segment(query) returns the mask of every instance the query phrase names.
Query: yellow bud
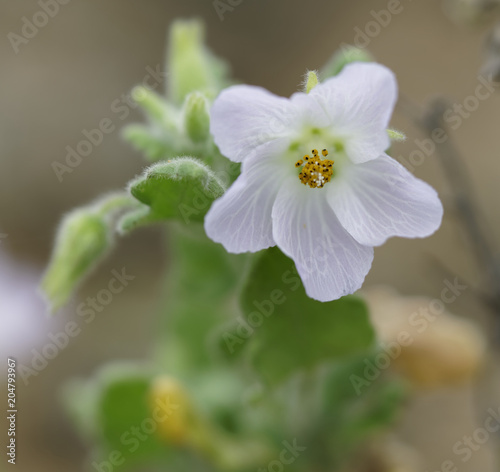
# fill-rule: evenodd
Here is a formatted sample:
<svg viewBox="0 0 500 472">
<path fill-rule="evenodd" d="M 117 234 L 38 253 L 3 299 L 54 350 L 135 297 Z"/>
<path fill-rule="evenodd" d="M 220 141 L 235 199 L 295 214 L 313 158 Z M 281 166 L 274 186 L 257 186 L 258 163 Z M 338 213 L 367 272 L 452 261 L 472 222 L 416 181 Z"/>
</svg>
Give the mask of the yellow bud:
<svg viewBox="0 0 500 472">
<path fill-rule="evenodd" d="M 424 297 L 402 297 L 392 289 L 377 287 L 365 291 L 364 297 L 370 307 L 370 315 L 379 339 L 384 346 L 393 345 L 397 354 L 393 356 L 392 365 L 400 371 L 418 387 L 431 388 L 447 385 L 453 385 L 469 380 L 476 373 L 484 358 L 486 342 L 484 336 L 474 323 L 451 314 L 444 309 L 445 303 L 439 299 L 434 300 Z"/>
<path fill-rule="evenodd" d="M 177 445 L 189 443 L 193 427 L 196 423 L 191 402 L 187 393 L 184 388 L 178 381 L 171 377 L 166 376 L 162 376 L 155 379 L 151 386 L 149 398 L 150 402 L 150 407 L 153 413 L 153 417 L 157 418 L 158 426 L 157 430 L 160 437 L 170 443 Z"/>
<path fill-rule="evenodd" d="M 264 442 L 254 440 L 250 438 L 236 439 L 220 428 L 198 412 L 191 401 L 188 393 L 179 381 L 169 376 L 159 376 L 151 384 L 149 399 L 152 416 L 157 422 L 157 432 L 162 440 L 170 445 L 192 450 L 207 458 L 217 468 L 223 470 L 236 470 L 247 469 L 250 463 L 252 468 L 271 460 L 275 452 Z"/>
</svg>

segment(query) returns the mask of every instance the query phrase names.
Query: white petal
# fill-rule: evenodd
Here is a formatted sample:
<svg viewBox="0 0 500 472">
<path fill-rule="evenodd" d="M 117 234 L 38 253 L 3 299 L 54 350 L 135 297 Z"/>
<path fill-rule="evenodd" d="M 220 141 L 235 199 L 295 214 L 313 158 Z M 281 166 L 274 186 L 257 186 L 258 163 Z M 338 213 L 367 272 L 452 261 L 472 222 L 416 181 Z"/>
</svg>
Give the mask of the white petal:
<svg viewBox="0 0 500 472">
<path fill-rule="evenodd" d="M 290 112 L 291 104 L 290 100 L 285 98 L 274 95 L 263 88 L 245 85 L 236 85 L 222 91 L 215 101 L 211 109 L 210 130 L 214 137 L 215 142 L 223 155 L 235 162 L 241 162 L 251 156 L 259 146 L 277 138 L 289 136 L 291 132 L 290 122 L 294 114 Z"/>
<path fill-rule="evenodd" d="M 205 218 L 205 231 L 211 239 L 222 244 L 230 253 L 255 252 L 275 245 L 272 233 L 272 223 L 271 212 L 277 193 L 283 181 L 283 164 L 276 159 L 280 154 L 286 144 L 281 140 L 261 146 L 259 154 L 243 162 L 241 174 L 224 195 L 214 202 Z"/>
<path fill-rule="evenodd" d="M 405 168 L 395 160 L 385 154 L 376 159 L 362 164 L 347 166 L 338 177 L 333 179 L 328 186 L 328 201 L 344 228 L 361 244 L 374 246 L 381 245 L 391 236 L 414 237 L 425 237 L 435 232 L 441 224 L 443 209 L 436 191 L 426 183 L 415 177 Z"/>
<path fill-rule="evenodd" d="M 384 66 L 374 63 L 352 63 L 344 68 L 340 74 L 327 80 L 313 89 L 310 93 L 324 108 L 331 121 L 332 132 L 342 138 L 348 156 L 354 163 L 361 163 L 376 158 L 390 147 L 390 141 L 386 131 L 397 99 L 397 84 L 393 73 Z"/>
<path fill-rule="evenodd" d="M 272 211 L 273 225 L 273 235 L 276 243 L 283 252 L 294 260 L 308 296 L 321 301 L 330 301 L 352 293 L 360 288 L 373 260 L 373 249 L 359 244 L 345 231 L 328 204 L 324 189 L 313 189 L 302 185 L 295 176 L 283 184 L 278 194 Z"/>
<path fill-rule="evenodd" d="M 324 108 L 315 98 L 308 94 L 301 92 L 295 92 L 290 98 L 291 104 L 292 104 L 290 120 L 289 124 L 292 131 L 297 131 L 300 133 L 305 127 L 322 128 L 328 127 L 331 121 Z"/>
</svg>

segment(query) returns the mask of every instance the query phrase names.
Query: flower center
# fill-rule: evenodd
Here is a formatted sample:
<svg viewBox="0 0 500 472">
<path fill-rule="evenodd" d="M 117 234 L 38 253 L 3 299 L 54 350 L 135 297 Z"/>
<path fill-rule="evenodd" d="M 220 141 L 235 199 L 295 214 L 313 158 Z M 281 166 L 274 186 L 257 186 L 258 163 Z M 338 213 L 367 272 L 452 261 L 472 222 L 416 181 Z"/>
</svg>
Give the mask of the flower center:
<svg viewBox="0 0 500 472">
<path fill-rule="evenodd" d="M 305 185 L 308 185 L 312 188 L 322 188 L 326 183 L 330 181 L 333 175 L 333 167 L 334 161 L 326 158 L 329 152 L 325 149 L 322 150 L 322 155 L 324 159 L 320 157 L 317 150 L 313 148 L 312 152 L 312 156 L 306 154 L 303 158 L 296 162 L 295 166 L 298 167 L 303 166 L 299 176 L 300 181 Z"/>
</svg>

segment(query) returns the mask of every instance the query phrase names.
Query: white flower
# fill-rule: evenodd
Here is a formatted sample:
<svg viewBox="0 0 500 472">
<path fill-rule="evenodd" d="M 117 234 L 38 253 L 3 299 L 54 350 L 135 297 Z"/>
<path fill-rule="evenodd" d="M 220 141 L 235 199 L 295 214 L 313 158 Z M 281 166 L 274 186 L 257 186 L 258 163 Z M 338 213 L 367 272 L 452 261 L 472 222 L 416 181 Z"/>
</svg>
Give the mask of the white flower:
<svg viewBox="0 0 500 472">
<path fill-rule="evenodd" d="M 289 99 L 276 96 L 259 87 L 239 85 L 224 90 L 214 102 L 211 112 L 211 131 L 221 152 L 234 162 L 243 162 L 241 175 L 221 198 L 214 202 L 205 219 L 205 228 L 209 237 L 233 253 L 254 252 L 276 245 L 294 261 L 309 296 L 320 301 L 334 300 L 359 289 L 372 264 L 374 247 L 383 244 L 390 236 L 425 237 L 435 232 L 440 225 L 443 211 L 441 203 L 434 189 L 414 176 L 384 152 L 390 145 L 387 128 L 397 97 L 397 84 L 391 71 L 381 65 L 372 63 L 354 63 L 345 67 L 340 74 L 318 85 L 308 94 L 296 93 Z"/>
</svg>

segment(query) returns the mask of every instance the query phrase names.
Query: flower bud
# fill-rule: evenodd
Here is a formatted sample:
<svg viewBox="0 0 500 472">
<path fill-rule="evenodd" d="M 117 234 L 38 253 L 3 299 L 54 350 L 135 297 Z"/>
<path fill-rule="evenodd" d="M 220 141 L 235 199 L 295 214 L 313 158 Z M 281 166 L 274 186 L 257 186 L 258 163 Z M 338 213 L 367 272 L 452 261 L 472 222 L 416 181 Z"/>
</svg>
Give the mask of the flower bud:
<svg viewBox="0 0 500 472">
<path fill-rule="evenodd" d="M 319 81 L 316 71 L 308 71 L 305 78 L 305 92 L 308 93 L 316 86 L 318 85 Z"/>
<path fill-rule="evenodd" d="M 401 142 L 406 140 L 406 136 L 403 132 L 393 129 L 387 129 L 387 132 L 391 141 Z"/>
<path fill-rule="evenodd" d="M 370 309 L 371 318 L 381 343 L 391 354 L 392 365 L 405 375 L 418 387 L 434 388 L 446 385 L 454 385 L 471 379 L 483 361 L 485 350 L 485 337 L 472 322 L 455 316 L 444 310 L 444 302 L 437 299 L 433 300 L 423 297 L 402 297 L 391 289 L 378 287 L 367 290 L 364 295 Z"/>
<path fill-rule="evenodd" d="M 175 104 L 182 104 L 186 96 L 193 91 L 202 91 L 215 96 L 227 83 L 226 75 L 228 68 L 224 62 L 212 54 L 204 44 L 204 31 L 203 24 L 195 19 L 188 21 L 176 21 L 172 26 L 170 33 L 169 50 L 167 68 L 169 73 L 168 88 L 168 98 Z"/>
<path fill-rule="evenodd" d="M 186 132 L 190 139 L 194 142 L 203 142 L 210 136 L 209 128 L 210 120 L 207 100 L 203 94 L 199 92 L 193 92 L 187 96 L 184 106 L 184 120 Z"/>
<path fill-rule="evenodd" d="M 321 79 L 323 80 L 336 75 L 347 65 L 354 62 L 372 62 L 376 60 L 374 58 L 367 50 L 344 44 L 341 47 L 331 58 L 325 65 L 321 71 L 320 74 Z"/>
<path fill-rule="evenodd" d="M 160 406 L 165 413 L 163 417 L 158 420 L 158 432 L 161 437 L 169 443 L 177 445 L 185 445 L 191 443 L 194 430 L 198 428 L 196 415 L 195 415 L 191 401 L 185 389 L 176 379 L 166 376 L 162 376 L 155 379 L 152 384 L 150 392 L 150 400 L 151 410 Z"/>
<path fill-rule="evenodd" d="M 171 123 L 174 119 L 173 115 L 175 111 L 161 96 L 146 87 L 140 86 L 136 86 L 132 91 L 132 97 L 135 101 L 138 104 L 143 108 L 147 115 L 152 121 L 163 125 L 170 121 Z"/>
<path fill-rule="evenodd" d="M 107 251 L 111 245 L 111 237 L 105 216 L 88 208 L 84 208 L 73 211 L 64 218 L 59 229 L 51 261 L 42 281 L 41 287 L 53 311 L 58 309 L 67 302 L 72 292 L 94 265 Z"/>
<path fill-rule="evenodd" d="M 151 386 L 149 398 L 150 406 L 152 412 L 159 408 L 166 413 L 163 418 L 159 418 L 157 431 L 161 439 L 171 445 L 193 450 L 202 455 L 219 470 L 248 470 L 270 460 L 273 456 L 273 451 L 266 442 L 249 438 L 234 438 L 196 410 L 187 391 L 176 379 L 168 376 L 160 376 L 155 379 Z"/>
</svg>

